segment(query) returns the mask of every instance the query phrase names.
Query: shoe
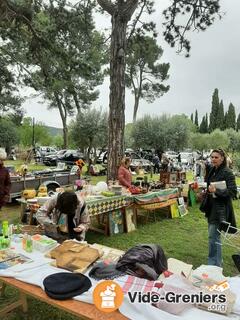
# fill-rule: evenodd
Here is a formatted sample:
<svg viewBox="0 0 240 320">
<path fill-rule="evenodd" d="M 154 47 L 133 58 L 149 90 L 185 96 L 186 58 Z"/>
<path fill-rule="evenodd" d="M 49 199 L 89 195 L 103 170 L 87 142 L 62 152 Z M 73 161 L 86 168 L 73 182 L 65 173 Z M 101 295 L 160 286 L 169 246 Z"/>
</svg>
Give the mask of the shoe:
<svg viewBox="0 0 240 320">
<path fill-rule="evenodd" d="M 240 273 L 240 254 L 235 254 L 231 256 L 233 257 L 232 258 L 236 267 Z"/>
</svg>

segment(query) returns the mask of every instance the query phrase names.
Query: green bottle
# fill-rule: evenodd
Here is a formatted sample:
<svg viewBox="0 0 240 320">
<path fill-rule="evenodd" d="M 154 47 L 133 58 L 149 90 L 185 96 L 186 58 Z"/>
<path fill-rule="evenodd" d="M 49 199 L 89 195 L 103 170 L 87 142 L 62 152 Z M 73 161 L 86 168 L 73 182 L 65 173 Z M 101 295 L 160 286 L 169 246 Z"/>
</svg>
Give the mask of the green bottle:
<svg viewBox="0 0 240 320">
<path fill-rule="evenodd" d="M 1 242 L 2 249 L 7 249 L 10 245 L 10 241 L 8 237 L 9 236 L 4 236 Z"/>
<path fill-rule="evenodd" d="M 2 230 L 3 236 L 8 236 L 9 234 L 9 227 L 8 220 L 7 222 L 6 220 L 2 222 Z"/>
<path fill-rule="evenodd" d="M 26 251 L 28 252 L 32 252 L 33 248 L 32 247 L 32 240 L 30 235 L 27 236 L 26 245 Z"/>
<path fill-rule="evenodd" d="M 2 248 L 2 242 L 4 238 L 3 237 L 2 231 L 0 229 L 0 251 Z"/>
</svg>

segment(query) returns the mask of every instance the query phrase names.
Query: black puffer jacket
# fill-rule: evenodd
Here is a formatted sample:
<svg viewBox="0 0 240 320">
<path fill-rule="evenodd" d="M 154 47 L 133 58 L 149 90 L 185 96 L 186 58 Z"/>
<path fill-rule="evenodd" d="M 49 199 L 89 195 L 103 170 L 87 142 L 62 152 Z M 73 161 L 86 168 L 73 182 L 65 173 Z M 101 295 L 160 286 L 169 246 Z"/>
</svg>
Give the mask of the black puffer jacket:
<svg viewBox="0 0 240 320">
<path fill-rule="evenodd" d="M 160 246 L 153 244 L 140 244 L 130 249 L 121 257 L 117 263 L 116 268 L 121 271 L 138 277 L 145 278 L 151 280 L 156 280 L 162 272 L 167 270 L 168 266 L 166 257 L 163 250 Z"/>
<path fill-rule="evenodd" d="M 209 210 L 207 210 L 206 215 L 209 223 L 215 223 L 220 224 L 220 230 L 227 231 L 230 233 L 235 233 L 237 229 L 228 228 L 229 224 L 224 223 L 226 222 L 230 223 L 230 226 L 236 228 L 236 222 L 233 209 L 232 203 L 232 199 L 236 197 L 237 193 L 237 188 L 234 174 L 232 172 L 228 167 L 222 165 L 218 168 L 213 167 L 210 171 L 207 178 L 207 186 L 209 186 L 211 182 L 226 181 L 227 189 L 223 190 L 217 189 L 215 193 L 216 197 L 217 198 L 213 198 L 210 194 L 208 196 L 210 201 Z"/>
</svg>

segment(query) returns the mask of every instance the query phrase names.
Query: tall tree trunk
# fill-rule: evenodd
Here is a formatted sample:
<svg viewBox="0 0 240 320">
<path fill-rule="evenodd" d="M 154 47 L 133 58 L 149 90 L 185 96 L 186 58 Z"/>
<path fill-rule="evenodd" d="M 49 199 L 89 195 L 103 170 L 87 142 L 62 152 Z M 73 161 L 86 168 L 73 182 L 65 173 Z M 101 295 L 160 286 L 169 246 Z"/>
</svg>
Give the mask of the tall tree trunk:
<svg viewBox="0 0 240 320">
<path fill-rule="evenodd" d="M 68 148 L 68 135 L 67 118 L 67 113 L 66 109 L 59 96 L 56 92 L 55 94 L 54 94 L 59 111 L 61 118 L 63 126 L 63 148 L 66 149 Z"/>
<path fill-rule="evenodd" d="M 100 6 L 112 16 L 111 50 L 110 63 L 110 86 L 109 109 L 109 119 L 108 142 L 108 153 L 107 180 L 113 180 L 117 178 L 117 172 L 120 161 L 124 153 L 124 138 L 125 116 L 125 72 L 126 62 L 125 58 L 126 46 L 126 34 L 127 24 L 138 5 L 138 0 L 130 0 L 126 1 L 122 0 L 115 1 L 114 3 L 109 0 L 97 0 Z"/>
<path fill-rule="evenodd" d="M 124 145 L 125 110 L 125 68 L 126 64 L 125 60 L 126 40 L 127 21 L 121 18 L 120 14 L 116 14 L 112 16 L 112 24 L 111 47 L 110 72 L 110 94 L 109 117 L 108 146 L 108 170 L 107 180 L 115 180 L 117 177 L 117 170 L 124 153 L 123 147 Z"/>
</svg>

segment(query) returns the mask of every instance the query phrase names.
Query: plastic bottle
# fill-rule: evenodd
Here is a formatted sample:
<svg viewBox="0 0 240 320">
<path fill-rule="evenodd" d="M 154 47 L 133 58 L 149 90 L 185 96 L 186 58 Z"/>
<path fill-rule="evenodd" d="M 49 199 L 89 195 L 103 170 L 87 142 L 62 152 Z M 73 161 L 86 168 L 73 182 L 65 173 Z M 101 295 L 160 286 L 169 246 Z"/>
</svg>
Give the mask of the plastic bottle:
<svg viewBox="0 0 240 320">
<path fill-rule="evenodd" d="M 8 236 L 4 236 L 1 242 L 2 249 L 7 249 L 10 245 L 10 240 Z"/>
<path fill-rule="evenodd" d="M 3 235 L 1 229 L 0 231 L 0 251 L 2 249 L 2 245 Z"/>
<path fill-rule="evenodd" d="M 3 236 L 8 236 L 9 234 L 9 227 L 8 220 L 7 222 L 6 220 L 2 222 L 2 230 Z"/>
<path fill-rule="evenodd" d="M 32 246 L 32 240 L 30 235 L 27 236 L 26 245 L 26 249 L 24 249 L 28 252 L 32 252 L 33 247 Z"/>
<path fill-rule="evenodd" d="M 23 236 L 22 241 L 22 247 L 25 251 L 26 249 L 27 237 L 28 237 L 27 233 L 26 232 Z"/>
</svg>

